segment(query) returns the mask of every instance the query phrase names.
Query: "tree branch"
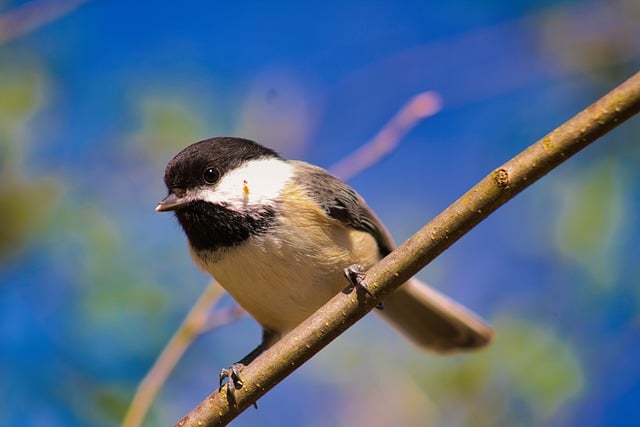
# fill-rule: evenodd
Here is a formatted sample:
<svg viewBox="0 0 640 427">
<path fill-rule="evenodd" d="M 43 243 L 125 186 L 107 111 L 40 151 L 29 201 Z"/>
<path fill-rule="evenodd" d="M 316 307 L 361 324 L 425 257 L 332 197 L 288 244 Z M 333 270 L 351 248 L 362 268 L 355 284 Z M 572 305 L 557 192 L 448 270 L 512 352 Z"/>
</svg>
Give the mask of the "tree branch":
<svg viewBox="0 0 640 427">
<path fill-rule="evenodd" d="M 383 157 L 393 151 L 403 137 L 407 133 L 422 120 L 437 113 L 441 110 L 442 104 L 440 96 L 436 92 L 428 91 L 414 96 L 399 110 L 375 136 L 374 138 L 331 167 L 329 171 L 343 180 L 347 181 L 378 162 Z"/>
<path fill-rule="evenodd" d="M 54 21 L 71 12 L 88 0 L 33 0 L 0 15 L 0 45 L 4 44 L 19 36 L 30 32 L 50 22 Z"/>
<path fill-rule="evenodd" d="M 251 363 L 241 373 L 244 386 L 235 393 L 236 405 L 231 405 L 225 393 L 214 392 L 203 401 L 179 422 L 177 426 L 218 426 L 226 424 L 372 309 L 376 303 L 401 285 L 491 213 L 544 175 L 595 140 L 640 111 L 640 74 L 639 72 L 611 92 L 506 163 L 492 172 L 418 232 L 367 272 L 364 281 L 373 298 L 366 293 L 344 292 L 337 295 L 315 313 Z"/>
</svg>

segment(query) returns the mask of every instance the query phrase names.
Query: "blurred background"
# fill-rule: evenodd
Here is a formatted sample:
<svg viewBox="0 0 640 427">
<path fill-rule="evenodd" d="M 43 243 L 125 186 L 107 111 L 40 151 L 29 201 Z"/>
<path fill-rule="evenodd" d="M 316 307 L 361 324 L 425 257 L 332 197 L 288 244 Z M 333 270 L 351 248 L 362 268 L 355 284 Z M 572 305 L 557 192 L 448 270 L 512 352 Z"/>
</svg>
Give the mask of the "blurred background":
<svg viewBox="0 0 640 427">
<path fill-rule="evenodd" d="M 291 157 L 330 167 L 372 138 L 409 98 L 431 89 L 442 98 L 442 109 L 413 128 L 389 156 L 350 180 L 401 242 L 488 173 L 640 69 L 640 3 L 636 0 L 578 1 L 414 1 L 266 2 L 46 0 L 0 2 L 0 425 L 105 426 L 118 425 L 137 386 L 209 280 L 191 264 L 183 234 L 172 216 L 154 213 L 154 206 L 166 193 L 162 179 L 165 163 L 187 144 L 216 135 L 236 135 L 254 139 Z M 374 315 L 368 316 L 259 401 L 259 410 L 249 409 L 232 424 L 238 426 L 469 426 L 601 426 L 636 425 L 640 420 L 640 117 L 634 118 L 570 160 L 495 213 L 425 269 L 420 277 L 477 311 L 497 328 L 497 339 L 486 351 L 444 358 L 417 351 Z M 163 388 L 147 418 L 147 425 L 172 425 L 216 387 L 218 371 L 247 353 L 260 339 L 259 327 L 247 317 L 201 336 L 190 347 Z"/>
</svg>

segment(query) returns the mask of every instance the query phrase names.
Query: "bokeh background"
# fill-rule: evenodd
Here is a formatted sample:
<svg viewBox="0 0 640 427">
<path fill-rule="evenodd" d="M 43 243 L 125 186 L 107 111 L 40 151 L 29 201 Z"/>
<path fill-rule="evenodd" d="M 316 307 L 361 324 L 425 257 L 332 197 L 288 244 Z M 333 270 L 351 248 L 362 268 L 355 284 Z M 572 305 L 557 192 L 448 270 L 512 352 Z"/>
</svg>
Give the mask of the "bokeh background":
<svg viewBox="0 0 640 427">
<path fill-rule="evenodd" d="M 237 135 L 258 140 L 289 156 L 328 167 L 368 141 L 409 98 L 425 90 L 438 91 L 444 104 L 440 113 L 419 123 L 392 154 L 351 180 L 401 242 L 483 176 L 640 69 L 640 3 L 636 0 L 568 1 L 415 1 L 231 2 L 187 0 L 183 2 L 0 0 L 0 425 L 105 426 L 119 425 L 135 388 L 209 280 L 190 261 L 182 233 L 171 216 L 156 214 L 152 208 L 166 194 L 162 179 L 165 162 L 189 143 L 215 135 Z M 419 352 L 372 314 L 341 337 L 235 421 L 235 426 L 469 426 L 601 426 L 636 425 L 640 420 L 640 120 L 636 117 L 575 157 L 494 214 L 424 270 L 420 276 L 485 316 L 497 329 L 496 341 L 485 352 L 444 358 Z M 246 318 L 202 335 L 189 349 L 162 390 L 147 419 L 147 425 L 172 425 L 216 386 L 218 370 L 237 360 L 257 343 L 261 332 L 251 319 Z M 44 18 L 29 31 L 14 33 L 20 21 Z"/>
</svg>

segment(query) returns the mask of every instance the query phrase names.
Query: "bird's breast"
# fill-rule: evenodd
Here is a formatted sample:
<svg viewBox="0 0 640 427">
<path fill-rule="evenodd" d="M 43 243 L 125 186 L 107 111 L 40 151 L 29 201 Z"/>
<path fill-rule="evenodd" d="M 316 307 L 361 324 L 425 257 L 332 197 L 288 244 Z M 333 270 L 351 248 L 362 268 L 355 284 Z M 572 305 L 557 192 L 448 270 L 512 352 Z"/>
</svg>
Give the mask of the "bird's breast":
<svg viewBox="0 0 640 427">
<path fill-rule="evenodd" d="M 368 233 L 353 229 L 327 216 L 320 210 L 301 200 L 299 206 L 294 203 L 280 207 L 284 210 L 278 223 L 266 233 L 251 237 L 239 245 L 226 248 L 213 254 L 192 249 L 193 256 L 197 264 L 212 275 L 234 298 L 248 312 L 264 327 L 279 332 L 286 332 L 292 329 L 348 285 L 342 269 L 352 264 L 361 264 L 365 269 L 378 260 L 378 248 L 374 238 Z"/>
</svg>

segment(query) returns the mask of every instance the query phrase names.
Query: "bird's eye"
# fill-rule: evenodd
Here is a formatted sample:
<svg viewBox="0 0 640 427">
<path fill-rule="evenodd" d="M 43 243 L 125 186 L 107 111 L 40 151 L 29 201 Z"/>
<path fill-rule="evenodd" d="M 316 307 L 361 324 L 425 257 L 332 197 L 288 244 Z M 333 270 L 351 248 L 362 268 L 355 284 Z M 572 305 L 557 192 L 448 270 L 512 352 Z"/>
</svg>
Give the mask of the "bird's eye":
<svg viewBox="0 0 640 427">
<path fill-rule="evenodd" d="M 213 184 L 217 182 L 220 176 L 220 174 L 217 168 L 213 167 L 207 167 L 203 173 L 203 177 L 204 181 L 208 184 Z"/>
</svg>

